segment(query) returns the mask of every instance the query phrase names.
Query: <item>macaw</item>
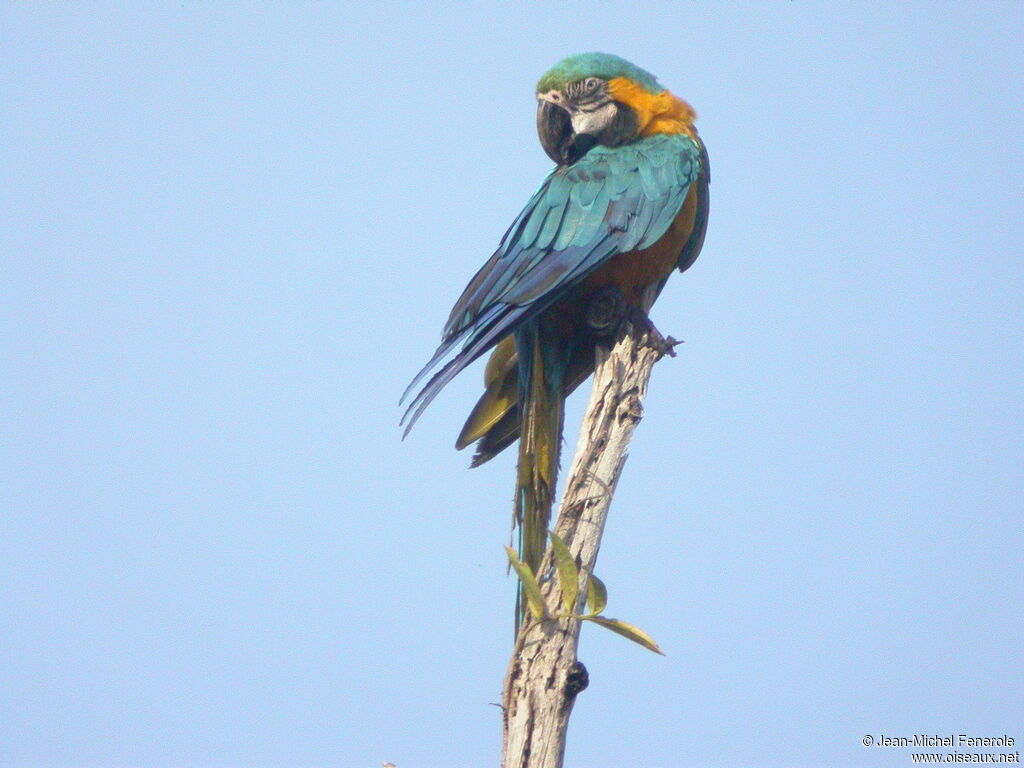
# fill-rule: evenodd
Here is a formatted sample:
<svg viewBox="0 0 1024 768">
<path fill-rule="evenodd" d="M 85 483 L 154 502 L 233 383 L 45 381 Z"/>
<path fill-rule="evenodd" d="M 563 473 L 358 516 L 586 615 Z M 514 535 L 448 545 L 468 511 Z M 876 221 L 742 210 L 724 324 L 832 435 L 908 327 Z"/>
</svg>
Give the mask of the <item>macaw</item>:
<svg viewBox="0 0 1024 768">
<path fill-rule="evenodd" d="M 457 449 L 477 442 L 473 467 L 488 460 L 520 438 L 514 516 L 520 528 L 520 557 L 536 574 L 545 548 L 559 461 L 565 397 L 594 371 L 594 348 L 602 329 L 588 318 L 589 306 L 607 292 L 644 319 L 673 270 L 690 268 L 702 247 L 708 219 L 709 157 L 694 125 L 695 112 L 687 103 L 663 88 L 652 74 L 615 55 L 587 53 L 567 57 L 545 73 L 537 83 L 537 130 L 544 150 L 556 166 L 506 232 L 494 254 L 473 277 L 452 310 L 435 354 L 406 390 L 403 400 L 418 382 L 461 344 L 454 356 L 427 382 L 405 411 L 406 432 L 443 387 L 474 360 L 494 349 L 485 369 L 485 390 L 458 436 Z"/>
</svg>

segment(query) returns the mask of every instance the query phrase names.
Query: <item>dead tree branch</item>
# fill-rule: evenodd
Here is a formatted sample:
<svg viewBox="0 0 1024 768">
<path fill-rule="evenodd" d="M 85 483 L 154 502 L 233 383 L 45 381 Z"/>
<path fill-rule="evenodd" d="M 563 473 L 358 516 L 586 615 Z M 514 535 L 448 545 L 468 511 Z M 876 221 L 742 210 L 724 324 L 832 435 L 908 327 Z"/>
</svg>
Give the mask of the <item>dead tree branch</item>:
<svg viewBox="0 0 1024 768">
<path fill-rule="evenodd" d="M 643 414 L 642 404 L 653 365 L 670 348 L 662 340 L 654 341 L 627 322 L 616 336 L 611 349 L 598 346 L 593 385 L 554 531 L 566 544 L 579 569 L 580 587 L 575 613 L 581 613 L 586 600 L 588 575 L 593 572 L 610 503 L 626 458 L 626 449 Z M 536 619 L 528 614 L 518 632 L 503 691 L 504 727 L 503 768 L 562 768 L 568 722 L 576 695 L 587 686 L 587 671 L 576 657 L 581 620 L 573 618 Z M 550 614 L 564 613 L 551 547 L 547 548 L 539 573 L 541 592 Z"/>
</svg>

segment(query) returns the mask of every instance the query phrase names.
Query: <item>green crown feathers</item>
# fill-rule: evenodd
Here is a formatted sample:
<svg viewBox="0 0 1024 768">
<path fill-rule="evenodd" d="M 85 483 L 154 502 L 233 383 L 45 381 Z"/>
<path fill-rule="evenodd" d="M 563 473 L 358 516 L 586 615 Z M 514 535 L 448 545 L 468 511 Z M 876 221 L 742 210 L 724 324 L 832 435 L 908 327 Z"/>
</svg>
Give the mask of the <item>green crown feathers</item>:
<svg viewBox="0 0 1024 768">
<path fill-rule="evenodd" d="M 590 77 L 598 77 L 606 80 L 621 77 L 634 81 L 651 93 L 658 93 L 664 90 L 657 80 L 655 76 L 620 57 L 610 54 L 594 52 L 572 55 L 559 62 L 544 74 L 537 83 L 537 93 L 544 93 L 553 90 L 560 90 L 570 83 Z"/>
</svg>

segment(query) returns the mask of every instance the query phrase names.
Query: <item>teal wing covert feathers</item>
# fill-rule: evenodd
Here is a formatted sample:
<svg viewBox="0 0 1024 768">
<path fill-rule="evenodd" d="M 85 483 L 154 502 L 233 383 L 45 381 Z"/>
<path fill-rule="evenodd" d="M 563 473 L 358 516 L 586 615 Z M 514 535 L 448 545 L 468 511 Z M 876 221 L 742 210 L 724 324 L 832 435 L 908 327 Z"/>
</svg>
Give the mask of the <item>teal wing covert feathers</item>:
<svg viewBox="0 0 1024 768">
<path fill-rule="evenodd" d="M 403 418 L 407 432 L 440 390 L 466 366 L 559 298 L 594 269 L 617 254 L 647 248 L 662 237 L 679 212 L 691 185 L 697 180 L 706 156 L 697 141 L 683 134 L 657 134 L 615 149 L 598 145 L 572 165 L 557 168 L 543 183 L 505 234 L 496 252 L 473 278 L 452 311 L 435 354 L 407 388 L 403 401 L 415 385 L 462 341 L 462 349 L 435 374 L 410 403 Z M 686 268 L 687 251 L 698 251 L 701 243 L 688 243 L 680 257 L 679 268 Z"/>
</svg>

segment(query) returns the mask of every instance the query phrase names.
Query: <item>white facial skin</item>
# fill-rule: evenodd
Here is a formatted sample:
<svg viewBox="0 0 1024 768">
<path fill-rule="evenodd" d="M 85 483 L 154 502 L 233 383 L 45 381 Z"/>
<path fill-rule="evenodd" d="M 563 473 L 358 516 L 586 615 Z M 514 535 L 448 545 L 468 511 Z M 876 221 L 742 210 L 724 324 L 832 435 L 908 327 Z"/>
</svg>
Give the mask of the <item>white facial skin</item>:
<svg viewBox="0 0 1024 768">
<path fill-rule="evenodd" d="M 597 135 L 610 124 L 616 113 L 617 108 L 614 102 L 610 101 L 598 106 L 590 106 L 582 108 L 570 109 L 571 124 L 575 133 L 580 134 L 590 134 Z"/>
<path fill-rule="evenodd" d="M 589 78 L 567 86 L 563 91 L 554 90 L 538 94 L 538 99 L 549 102 L 566 110 L 569 114 L 573 130 L 577 134 L 586 134 L 597 135 L 613 121 L 618 107 L 607 93 L 606 84 L 598 78 Z"/>
</svg>

